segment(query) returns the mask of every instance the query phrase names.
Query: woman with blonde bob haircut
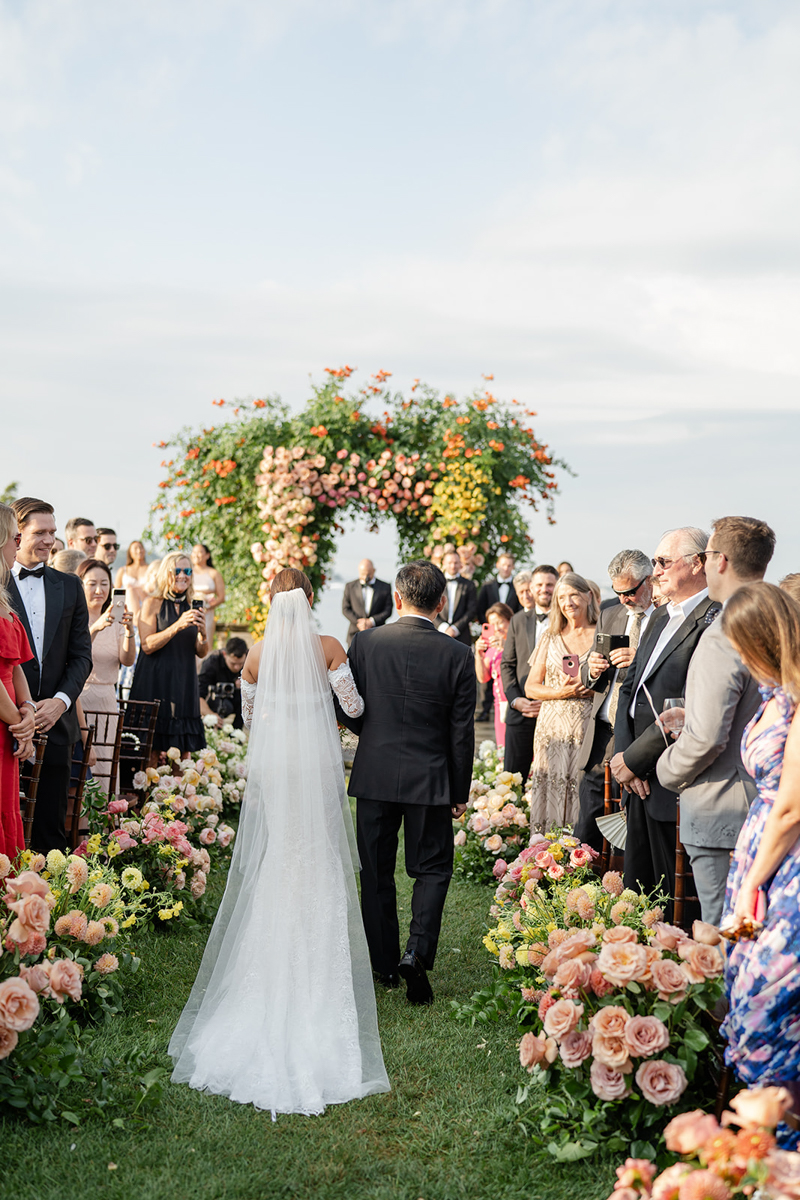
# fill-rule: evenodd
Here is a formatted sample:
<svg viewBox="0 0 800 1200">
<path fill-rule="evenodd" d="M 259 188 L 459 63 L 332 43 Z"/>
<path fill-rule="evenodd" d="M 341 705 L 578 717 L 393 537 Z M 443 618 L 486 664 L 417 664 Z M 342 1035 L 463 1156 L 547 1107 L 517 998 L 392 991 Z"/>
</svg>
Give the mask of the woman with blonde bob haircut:
<svg viewBox="0 0 800 1200">
<path fill-rule="evenodd" d="M 32 659 L 33 655 L 24 627 L 11 606 L 7 586 L 11 568 L 15 561 L 19 535 L 16 515 L 10 507 L 0 503 L 0 853 L 13 860 L 25 847 L 19 800 L 19 762 L 31 754 L 35 708 L 21 664 Z"/>
<path fill-rule="evenodd" d="M 203 609 L 193 609 L 192 568 L 189 556 L 179 550 L 165 555 L 155 575 L 156 593 L 144 600 L 138 623 L 141 647 L 130 692 L 130 700 L 161 700 L 153 746 L 153 761 L 163 752 L 175 746 L 180 752 L 201 750 L 206 744 L 203 724 L 200 712 L 196 659 L 205 657 L 208 651 Z"/>
<path fill-rule="evenodd" d="M 763 701 L 742 737 L 742 763 L 756 780 L 757 792 L 737 842 L 729 876 L 722 927 L 740 935 L 727 956 L 726 981 L 730 1009 L 722 1030 L 728 1041 L 725 1059 L 747 1086 L 779 1085 L 791 1091 L 794 1115 L 800 1112 L 800 821 L 800 606 L 786 591 L 767 583 L 745 584 L 728 599 L 721 618 L 723 630 L 758 683 Z M 790 1150 L 798 1146 L 797 1126 L 778 1125 L 778 1144 Z"/>
</svg>

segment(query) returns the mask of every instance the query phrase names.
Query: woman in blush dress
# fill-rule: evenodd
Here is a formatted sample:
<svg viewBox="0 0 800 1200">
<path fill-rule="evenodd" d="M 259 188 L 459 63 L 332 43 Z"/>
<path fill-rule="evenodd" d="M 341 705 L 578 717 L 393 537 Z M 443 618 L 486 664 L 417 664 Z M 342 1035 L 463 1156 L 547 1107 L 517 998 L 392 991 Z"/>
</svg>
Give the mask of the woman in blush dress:
<svg viewBox="0 0 800 1200">
<path fill-rule="evenodd" d="M 0 503 L 0 853 L 12 860 L 24 849 L 24 835 L 20 812 L 19 791 L 19 761 L 31 755 L 36 705 L 32 702 L 28 684 L 20 664 L 34 658 L 23 625 L 11 607 L 6 587 L 11 567 L 14 563 L 19 539 L 16 516 L 10 507 Z"/>
<path fill-rule="evenodd" d="M 147 594 L 144 588 L 144 578 L 148 568 L 146 557 L 145 547 L 140 540 L 135 540 L 128 545 L 125 565 L 118 569 L 114 586 L 118 588 L 125 588 L 128 593 L 126 600 L 128 607 L 136 619 Z"/>
<path fill-rule="evenodd" d="M 491 678 L 493 687 L 495 735 L 497 748 L 505 748 L 505 715 L 507 703 L 503 688 L 500 667 L 504 647 L 510 622 L 513 612 L 508 605 L 498 602 L 486 610 L 486 623 L 490 628 L 482 633 L 475 643 L 475 661 L 476 675 L 479 682 L 484 683 Z"/>
<path fill-rule="evenodd" d="M 777 1129 L 779 1145 L 786 1149 L 798 1149 L 797 1115 L 800 1111 L 800 715 L 800 605 L 786 592 L 768 583 L 745 584 L 726 602 L 721 619 L 723 630 L 758 683 L 763 701 L 742 737 L 742 760 L 756 781 L 757 793 L 737 841 L 728 881 L 722 927 L 725 932 L 746 934 L 734 942 L 727 956 L 725 976 L 730 1008 L 721 1031 L 727 1039 L 726 1060 L 747 1087 L 782 1086 L 791 1092 L 793 1115 Z"/>
<path fill-rule="evenodd" d="M 213 646 L 216 618 L 216 609 L 224 602 L 226 593 L 224 581 L 219 571 L 214 567 L 211 552 L 205 544 L 197 543 L 192 547 L 191 558 L 194 573 L 193 584 L 195 597 L 204 600 L 207 635 L 209 646 Z"/>
<path fill-rule="evenodd" d="M 118 714 L 116 686 L 121 667 L 131 667 L 136 657 L 132 615 L 126 608 L 120 620 L 115 620 L 111 604 L 111 571 L 105 563 L 90 557 L 80 564 L 77 573 L 82 580 L 89 613 L 93 666 L 80 698 L 84 713 Z M 110 766 L 118 718 L 114 714 L 101 723 L 98 740 L 94 747 L 96 755 L 93 777 L 106 793 L 116 790 L 117 782 L 110 780 Z"/>
<path fill-rule="evenodd" d="M 579 814 L 578 779 L 578 757 L 591 711 L 593 693 L 580 682 L 580 667 L 588 657 L 593 642 L 598 610 L 592 589 L 584 577 L 568 572 L 559 579 L 553 595 L 548 626 L 530 659 L 531 668 L 524 689 L 528 698 L 543 701 L 535 730 L 533 766 L 531 776 L 531 836 L 555 828 L 574 824 Z"/>
</svg>

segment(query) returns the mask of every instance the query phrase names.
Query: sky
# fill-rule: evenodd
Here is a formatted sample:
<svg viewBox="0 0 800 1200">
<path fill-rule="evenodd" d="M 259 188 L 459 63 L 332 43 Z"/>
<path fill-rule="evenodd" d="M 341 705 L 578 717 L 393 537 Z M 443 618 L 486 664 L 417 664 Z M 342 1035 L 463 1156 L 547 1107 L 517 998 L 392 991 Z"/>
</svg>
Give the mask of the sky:
<svg viewBox="0 0 800 1200">
<path fill-rule="evenodd" d="M 791 0 L 117 0 L 0 0 L 0 396 L 4 429 L 1 480 L 54 501 L 60 524 L 76 513 L 115 527 L 126 542 L 144 527 L 160 476 L 157 442 L 183 426 L 210 422 L 212 399 L 278 394 L 298 408 L 327 365 L 358 364 L 357 382 L 382 367 L 401 390 L 417 378 L 464 395 L 493 373 L 495 394 L 535 408 L 535 432 L 576 474 L 562 475 L 554 528 L 534 516 L 535 560 L 569 560 L 605 585 L 607 562 L 622 546 L 654 551 L 662 530 L 736 512 L 765 518 L 779 535 L 770 578 L 800 568 L 794 460 L 800 440 L 800 8 Z M 388 576 L 396 563 L 390 527 L 374 538 L 357 529 L 344 536 L 335 569 L 348 579 L 365 551 Z"/>
</svg>

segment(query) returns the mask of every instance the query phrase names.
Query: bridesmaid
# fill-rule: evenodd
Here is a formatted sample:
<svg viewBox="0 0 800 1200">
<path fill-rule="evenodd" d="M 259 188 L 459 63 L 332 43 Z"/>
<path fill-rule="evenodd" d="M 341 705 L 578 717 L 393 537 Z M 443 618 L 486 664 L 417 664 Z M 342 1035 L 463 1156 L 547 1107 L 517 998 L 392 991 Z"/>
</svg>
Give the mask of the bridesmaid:
<svg viewBox="0 0 800 1200">
<path fill-rule="evenodd" d="M 764 919 L 756 937 L 736 940 L 727 957 L 726 980 L 730 1009 L 722 1029 L 727 1041 L 726 1060 L 746 1086 L 782 1085 L 792 1093 L 794 1115 L 800 1113 L 800 794 L 800 606 L 787 593 L 768 583 L 745 584 L 727 601 L 722 616 L 722 628 L 759 685 L 763 701 L 742 737 L 742 761 L 756 781 L 757 795 L 739 835 L 728 880 L 723 928 Z M 799 1138 L 796 1124 L 778 1126 L 778 1143 L 786 1149 L 797 1149 Z"/>
<path fill-rule="evenodd" d="M 219 571 L 214 566 L 210 550 L 205 544 L 197 543 L 192 547 L 191 560 L 194 572 L 193 587 L 195 597 L 204 601 L 207 639 L 209 647 L 213 646 L 216 618 L 216 609 L 224 602 L 226 591 L 224 581 Z"/>
<path fill-rule="evenodd" d="M 20 664 L 32 659 L 33 655 L 23 626 L 11 608 L 6 587 L 19 542 L 16 517 L 11 507 L 0 503 L 0 853 L 12 860 L 24 849 L 24 836 L 19 804 L 19 761 L 31 755 L 36 706 L 31 699 L 30 691 Z"/>
</svg>

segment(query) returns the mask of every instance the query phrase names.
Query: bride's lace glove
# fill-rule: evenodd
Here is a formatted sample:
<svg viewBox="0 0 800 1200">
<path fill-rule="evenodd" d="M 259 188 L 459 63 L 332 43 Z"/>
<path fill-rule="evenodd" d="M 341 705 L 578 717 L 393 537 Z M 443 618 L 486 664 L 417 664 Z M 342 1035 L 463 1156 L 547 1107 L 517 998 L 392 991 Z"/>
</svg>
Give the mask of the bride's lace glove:
<svg viewBox="0 0 800 1200">
<path fill-rule="evenodd" d="M 345 662 L 335 669 L 328 671 L 329 682 L 338 699 L 342 709 L 347 716 L 355 718 L 360 717 L 364 711 L 364 702 L 357 689 L 349 664 Z M 244 708 L 244 695 L 243 697 L 243 710 Z"/>
<path fill-rule="evenodd" d="M 253 717 L 253 709 L 255 697 L 257 689 L 257 684 L 241 679 L 241 692 L 242 714 L 243 722 L 246 728 L 251 728 Z"/>
</svg>

